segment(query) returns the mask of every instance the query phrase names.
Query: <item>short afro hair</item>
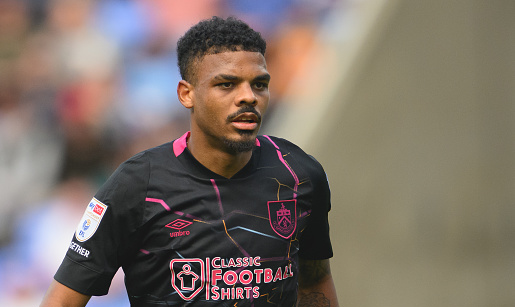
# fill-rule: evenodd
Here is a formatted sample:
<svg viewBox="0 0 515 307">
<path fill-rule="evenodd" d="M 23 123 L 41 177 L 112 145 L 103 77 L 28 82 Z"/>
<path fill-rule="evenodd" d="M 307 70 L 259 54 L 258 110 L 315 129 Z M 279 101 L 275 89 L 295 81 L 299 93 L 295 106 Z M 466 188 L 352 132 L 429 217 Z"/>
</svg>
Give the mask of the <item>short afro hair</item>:
<svg viewBox="0 0 515 307">
<path fill-rule="evenodd" d="M 266 43 L 259 32 L 252 29 L 249 25 L 242 21 L 233 17 L 225 19 L 215 16 L 210 19 L 201 21 L 189 29 L 177 42 L 177 53 L 179 70 L 182 78 L 191 83 L 195 78 L 195 73 L 192 66 L 204 56 L 210 54 L 214 54 L 229 51 L 244 51 L 259 52 L 264 56 L 266 49 Z"/>
</svg>

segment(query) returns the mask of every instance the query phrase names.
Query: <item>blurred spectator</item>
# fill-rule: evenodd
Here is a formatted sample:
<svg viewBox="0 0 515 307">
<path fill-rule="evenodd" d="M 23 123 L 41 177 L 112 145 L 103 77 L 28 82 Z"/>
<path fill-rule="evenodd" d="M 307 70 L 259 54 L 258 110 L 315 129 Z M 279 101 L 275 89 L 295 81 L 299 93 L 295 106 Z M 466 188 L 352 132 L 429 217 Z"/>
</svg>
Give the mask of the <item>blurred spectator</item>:
<svg viewBox="0 0 515 307">
<path fill-rule="evenodd" d="M 34 306 L 38 305 L 69 246 L 71 238 L 84 211 L 96 188 L 86 178 L 74 177 L 67 180 L 58 185 L 50 198 L 39 203 L 36 210 L 26 212 L 24 216 L 16 222 L 14 244 L 0 254 L 0 306 Z M 87 306 L 129 306 L 122 280 L 119 276 L 113 280 L 110 292 L 110 299 L 104 300 L 93 300 Z"/>
<path fill-rule="evenodd" d="M 161 143 L 168 142 L 179 136 L 187 128 L 187 110 L 182 107 L 177 98 L 176 87 L 181 78 L 176 67 L 175 43 L 168 37 L 155 33 L 151 33 L 144 43 L 131 54 L 127 56 L 122 72 L 119 98 L 115 112 L 121 122 L 127 140 L 133 144 L 130 149 L 132 154 Z"/>
<path fill-rule="evenodd" d="M 220 10 L 220 6 L 221 0 L 196 0 L 180 1 L 158 0 L 134 0 L 141 5 L 143 11 L 146 15 L 151 31 L 159 36 L 164 36 L 169 37 L 176 42 L 179 37 L 194 24 L 200 20 L 209 18 L 215 15 L 223 14 L 224 12 Z"/>
<path fill-rule="evenodd" d="M 7 0 L 0 0 L 0 192 L 2 196 L 0 200 L 0 246 L 6 243 L 10 236 L 12 218 L 36 200 L 46 195 L 56 182 L 56 177 L 58 172 L 61 149 L 61 143 L 55 136 L 55 132 L 49 124 L 46 109 L 41 107 L 48 97 L 38 90 L 46 88 L 47 66 L 44 56 L 37 56 L 30 42 L 28 9 L 22 2 Z M 40 95 L 41 104 L 36 103 L 33 99 L 36 93 Z"/>
<path fill-rule="evenodd" d="M 138 48 L 149 34 L 150 30 L 150 26 L 146 15 L 141 4 L 135 1 L 119 0 L 105 0 L 98 1 L 92 13 L 91 19 L 98 29 L 102 29 L 102 32 L 106 34 L 109 38 L 117 43 L 122 49 L 122 53 L 131 53 L 133 48 Z"/>
<path fill-rule="evenodd" d="M 24 39 L 28 34 L 28 32 L 30 21 L 27 9 L 23 2 L 12 0 L 0 0 L 0 73 L 7 60 L 15 58 L 20 53 Z"/>
<path fill-rule="evenodd" d="M 267 41 L 268 45 L 270 37 L 286 22 L 290 21 L 289 16 L 297 1 L 293 0 L 281 0 L 283 1 L 269 0 L 254 1 L 248 0 L 226 0 L 224 3 L 224 13 L 227 15 L 233 15 L 247 22 L 252 27 L 262 34 L 262 35 Z"/>
<path fill-rule="evenodd" d="M 112 76 L 119 64 L 120 51 L 117 45 L 110 40 L 103 32 L 93 26 L 92 17 L 91 15 L 94 10 L 94 2 L 91 0 L 51 0 L 48 10 L 47 28 L 43 30 L 49 32 L 53 41 L 55 60 L 58 71 L 62 82 L 73 82 L 83 77 L 89 77 L 102 79 Z"/>
<path fill-rule="evenodd" d="M 87 175 L 102 182 L 109 171 L 107 167 L 109 156 L 113 154 L 113 144 L 106 132 L 110 124 L 108 118 L 113 106 L 118 69 L 121 56 L 119 46 L 113 42 L 102 32 L 93 26 L 92 17 L 94 10 L 94 2 L 90 0 L 51 0 L 48 9 L 48 18 L 46 27 L 41 30 L 48 35 L 52 43 L 54 59 L 54 66 L 58 76 L 57 80 L 59 87 L 55 103 L 55 109 L 58 116 L 58 123 L 65 141 L 65 153 L 62 174 L 63 178 L 82 174 Z"/>
<path fill-rule="evenodd" d="M 13 85 L 5 85 L 6 81 L 0 81 L 0 185 L 1 189 L 0 208 L 0 242 L 4 243 L 9 237 L 12 218 L 31 203 L 45 196 L 55 183 L 59 168 L 59 162 L 61 154 L 61 143 L 51 132 L 38 124 L 36 110 L 28 105 L 21 105 L 20 94 L 17 88 Z"/>
<path fill-rule="evenodd" d="M 271 40 L 273 42 L 268 49 L 267 61 L 268 69 L 274 79 L 270 86 L 270 91 L 274 97 L 274 101 L 280 100 L 286 93 L 293 79 L 305 71 L 306 63 L 311 60 L 313 48 L 317 48 L 316 39 L 316 31 L 311 24 L 291 24 L 280 27 Z"/>
</svg>

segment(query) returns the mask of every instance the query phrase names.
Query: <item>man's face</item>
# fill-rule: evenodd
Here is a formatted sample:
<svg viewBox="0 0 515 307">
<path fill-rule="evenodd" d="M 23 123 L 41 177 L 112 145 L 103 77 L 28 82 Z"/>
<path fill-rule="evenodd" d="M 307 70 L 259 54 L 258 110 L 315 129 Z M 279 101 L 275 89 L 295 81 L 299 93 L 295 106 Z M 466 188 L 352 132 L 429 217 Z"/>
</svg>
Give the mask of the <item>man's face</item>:
<svg viewBox="0 0 515 307">
<path fill-rule="evenodd" d="M 206 142 L 209 146 L 233 153 L 248 151 L 252 149 L 261 124 L 261 119 L 267 108 L 269 100 L 269 94 L 268 85 L 270 77 L 267 71 L 264 56 L 258 52 L 236 51 L 230 51 L 221 53 L 206 55 L 195 65 L 196 72 L 192 93 L 192 112 L 191 116 L 192 132 L 195 131 L 200 139 Z"/>
</svg>

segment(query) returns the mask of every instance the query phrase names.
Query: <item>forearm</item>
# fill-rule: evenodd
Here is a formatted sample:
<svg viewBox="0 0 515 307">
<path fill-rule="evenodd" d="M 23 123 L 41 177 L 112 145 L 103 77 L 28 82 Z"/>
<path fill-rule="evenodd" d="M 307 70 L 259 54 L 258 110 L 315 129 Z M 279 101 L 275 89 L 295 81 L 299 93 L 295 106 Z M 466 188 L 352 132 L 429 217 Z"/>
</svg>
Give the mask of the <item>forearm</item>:
<svg viewBox="0 0 515 307">
<path fill-rule="evenodd" d="M 338 303 L 335 286 L 330 271 L 329 260 L 300 260 L 300 273 L 299 284 L 298 307 L 335 307 L 339 306 Z"/>
<path fill-rule="evenodd" d="M 40 306 L 41 307 L 85 307 L 91 297 L 75 291 L 69 288 L 54 280 L 53 280 Z"/>
</svg>

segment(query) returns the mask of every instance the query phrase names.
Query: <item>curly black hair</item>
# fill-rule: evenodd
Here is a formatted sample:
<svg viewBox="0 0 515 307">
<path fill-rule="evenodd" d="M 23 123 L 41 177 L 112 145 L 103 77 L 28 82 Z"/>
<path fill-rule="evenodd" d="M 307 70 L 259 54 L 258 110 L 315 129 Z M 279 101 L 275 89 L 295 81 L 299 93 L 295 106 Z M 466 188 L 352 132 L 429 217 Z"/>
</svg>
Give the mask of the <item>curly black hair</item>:
<svg viewBox="0 0 515 307">
<path fill-rule="evenodd" d="M 193 69 L 193 65 L 204 56 L 208 54 L 214 54 L 229 51 L 244 51 L 259 52 L 264 55 L 266 48 L 266 43 L 259 32 L 255 31 L 246 23 L 234 17 L 223 18 L 215 16 L 210 19 L 201 21 L 189 29 L 177 42 L 177 53 L 179 70 L 182 78 L 189 82 L 193 82 L 195 77 L 195 73 Z"/>
</svg>

